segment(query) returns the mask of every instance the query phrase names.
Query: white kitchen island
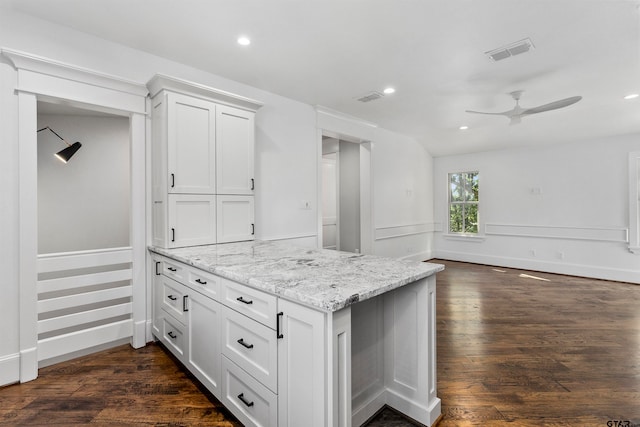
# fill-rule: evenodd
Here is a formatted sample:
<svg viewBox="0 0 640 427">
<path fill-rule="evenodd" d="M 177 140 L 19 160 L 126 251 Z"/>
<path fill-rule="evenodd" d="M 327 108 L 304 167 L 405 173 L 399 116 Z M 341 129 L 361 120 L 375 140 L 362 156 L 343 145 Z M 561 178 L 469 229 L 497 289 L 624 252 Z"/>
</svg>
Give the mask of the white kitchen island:
<svg viewBox="0 0 640 427">
<path fill-rule="evenodd" d="M 153 332 L 215 396 L 246 425 L 291 427 L 308 426 L 360 426 L 386 404 L 429 427 L 440 417 L 440 401 L 436 392 L 435 273 L 445 268 L 438 264 L 411 262 L 351 253 L 303 248 L 276 242 L 252 241 L 172 249 L 150 248 L 155 270 Z"/>
</svg>

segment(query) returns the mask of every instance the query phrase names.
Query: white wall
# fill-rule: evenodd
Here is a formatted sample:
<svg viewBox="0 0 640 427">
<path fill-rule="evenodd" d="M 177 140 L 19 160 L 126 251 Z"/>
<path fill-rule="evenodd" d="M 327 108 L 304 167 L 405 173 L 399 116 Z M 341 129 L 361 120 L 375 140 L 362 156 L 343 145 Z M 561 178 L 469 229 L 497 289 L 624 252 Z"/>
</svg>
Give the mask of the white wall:
<svg viewBox="0 0 640 427">
<path fill-rule="evenodd" d="M 640 135 L 636 134 L 535 149 L 518 149 L 436 158 L 434 164 L 435 218 L 444 231 L 447 227 L 447 173 L 478 170 L 480 174 L 480 230 L 486 233 L 484 240 L 447 238 L 446 233 L 437 233 L 435 244 L 435 256 L 443 258 L 640 283 L 640 257 L 629 252 L 626 240 L 626 230 L 629 226 L 628 191 L 628 152 L 640 150 Z"/>
<path fill-rule="evenodd" d="M 433 159 L 424 147 L 411 138 L 393 133 L 382 129 L 377 129 L 372 150 L 373 197 L 375 230 L 374 253 L 386 256 L 410 258 L 416 260 L 426 260 L 432 257 L 431 252 L 434 228 L 433 211 Z"/>
<path fill-rule="evenodd" d="M 38 134 L 38 250 L 39 254 L 106 248 L 130 246 L 130 164 L 129 119 L 124 117 L 97 117 L 72 115 L 38 114 L 38 128 L 49 126 L 70 143 L 81 141 L 82 147 L 66 165 L 53 155 L 66 145 L 47 129 Z"/>
</svg>

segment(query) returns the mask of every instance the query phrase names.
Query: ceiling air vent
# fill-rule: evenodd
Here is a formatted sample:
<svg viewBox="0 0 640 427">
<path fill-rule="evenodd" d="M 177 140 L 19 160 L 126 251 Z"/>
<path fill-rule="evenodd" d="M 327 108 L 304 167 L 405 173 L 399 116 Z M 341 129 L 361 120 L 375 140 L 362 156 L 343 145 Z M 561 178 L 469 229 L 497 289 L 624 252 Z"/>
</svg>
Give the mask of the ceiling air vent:
<svg viewBox="0 0 640 427">
<path fill-rule="evenodd" d="M 384 94 L 376 91 L 372 91 L 372 92 L 366 94 L 362 96 L 355 98 L 359 101 L 364 103 L 376 100 L 381 98 L 385 95 Z"/>
<path fill-rule="evenodd" d="M 536 49 L 531 40 L 527 38 L 496 49 L 484 53 L 490 58 L 490 59 L 494 61 L 498 61 L 514 56 L 531 51 L 531 50 Z"/>
</svg>

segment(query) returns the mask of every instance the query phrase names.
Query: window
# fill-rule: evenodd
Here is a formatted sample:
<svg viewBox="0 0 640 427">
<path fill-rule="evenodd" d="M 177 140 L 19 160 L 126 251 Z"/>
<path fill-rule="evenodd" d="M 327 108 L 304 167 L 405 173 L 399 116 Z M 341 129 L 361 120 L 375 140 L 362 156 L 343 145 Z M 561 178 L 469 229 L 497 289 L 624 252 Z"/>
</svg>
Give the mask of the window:
<svg viewBox="0 0 640 427">
<path fill-rule="evenodd" d="M 449 173 L 449 233 L 464 234 L 478 234 L 478 215 L 479 193 L 479 172 L 473 172 Z"/>
</svg>

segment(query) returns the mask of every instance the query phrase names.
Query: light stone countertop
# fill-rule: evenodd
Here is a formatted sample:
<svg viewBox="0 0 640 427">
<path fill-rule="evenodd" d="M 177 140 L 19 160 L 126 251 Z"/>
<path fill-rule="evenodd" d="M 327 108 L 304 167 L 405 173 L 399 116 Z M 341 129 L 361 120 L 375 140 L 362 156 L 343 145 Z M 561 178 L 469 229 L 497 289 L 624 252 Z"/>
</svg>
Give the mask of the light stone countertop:
<svg viewBox="0 0 640 427">
<path fill-rule="evenodd" d="M 444 270 L 444 266 L 439 264 L 400 260 L 331 250 L 304 248 L 281 242 L 263 241 L 250 241 L 170 249 L 150 247 L 151 251 L 217 275 L 290 300 L 328 311 L 336 311 L 351 304 L 376 296 Z"/>
</svg>

